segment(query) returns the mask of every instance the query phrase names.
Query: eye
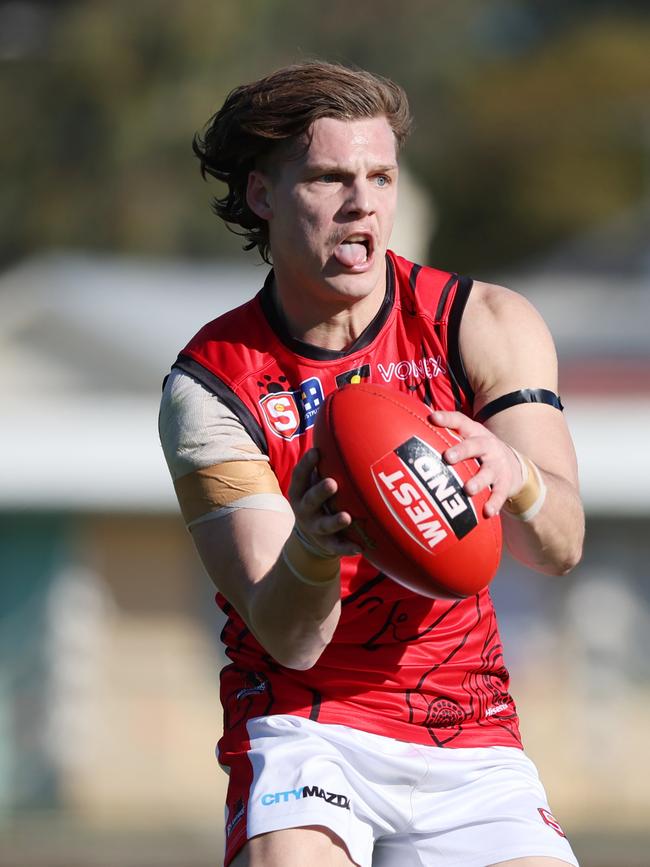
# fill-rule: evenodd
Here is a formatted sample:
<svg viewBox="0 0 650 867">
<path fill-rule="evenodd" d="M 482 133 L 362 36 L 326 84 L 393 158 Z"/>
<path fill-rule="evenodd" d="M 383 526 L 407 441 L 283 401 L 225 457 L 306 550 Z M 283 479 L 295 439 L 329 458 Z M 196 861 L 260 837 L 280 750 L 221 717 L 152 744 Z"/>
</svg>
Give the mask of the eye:
<svg viewBox="0 0 650 867">
<path fill-rule="evenodd" d="M 390 185 L 392 179 L 387 175 L 381 174 L 376 176 L 375 177 L 375 184 L 381 188 Z"/>
<path fill-rule="evenodd" d="M 327 183 L 327 184 L 339 182 L 340 178 L 337 174 L 333 173 L 327 173 L 319 176 L 318 180 L 323 183 Z"/>
</svg>

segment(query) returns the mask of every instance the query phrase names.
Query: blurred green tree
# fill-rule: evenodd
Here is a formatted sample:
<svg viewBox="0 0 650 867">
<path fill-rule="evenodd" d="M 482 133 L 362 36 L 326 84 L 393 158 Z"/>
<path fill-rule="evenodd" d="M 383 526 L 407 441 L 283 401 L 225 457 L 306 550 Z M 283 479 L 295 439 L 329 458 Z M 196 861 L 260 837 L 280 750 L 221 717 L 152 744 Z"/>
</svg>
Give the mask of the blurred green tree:
<svg viewBox="0 0 650 867">
<path fill-rule="evenodd" d="M 46 247 L 75 247 L 143 254 L 203 257 L 238 255 L 239 239 L 224 231 L 208 208 L 212 190 L 200 180 L 189 142 L 232 87 L 282 64 L 314 56 L 360 65 L 395 78 L 407 88 L 416 115 L 416 130 L 405 156 L 436 203 L 441 223 L 432 244 L 432 262 L 490 277 L 490 272 L 515 263 L 648 196 L 650 15 L 642 2 L 549 2 L 412 0 L 398 5 L 388 0 L 330 0 L 327 8 L 293 0 L 194 0 L 185 4 L 164 0 L 44 3 L 0 2 L 0 93 L 5 131 L 0 138 L 0 168 L 2 172 L 0 264 Z"/>
</svg>

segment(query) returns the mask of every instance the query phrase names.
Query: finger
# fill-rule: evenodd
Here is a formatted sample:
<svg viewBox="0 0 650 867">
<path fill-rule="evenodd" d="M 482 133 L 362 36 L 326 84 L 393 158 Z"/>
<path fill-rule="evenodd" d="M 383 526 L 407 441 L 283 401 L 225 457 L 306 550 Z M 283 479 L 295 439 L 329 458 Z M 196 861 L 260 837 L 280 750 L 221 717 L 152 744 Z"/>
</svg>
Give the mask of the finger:
<svg viewBox="0 0 650 867">
<path fill-rule="evenodd" d="M 322 548 L 329 551 L 334 556 L 355 556 L 362 553 L 360 546 L 346 538 L 343 534 L 332 535 L 319 539 L 319 543 Z"/>
<path fill-rule="evenodd" d="M 489 489 L 489 495 L 483 506 L 483 511 L 486 517 L 491 517 L 499 513 L 506 499 L 508 486 L 504 476 L 498 474 L 493 466 L 483 466 L 480 471 L 465 483 L 464 490 L 471 496 L 475 496 L 486 489 Z"/>
<path fill-rule="evenodd" d="M 505 502 L 506 498 L 505 491 L 496 489 L 493 489 L 491 495 L 484 505 L 483 512 L 486 517 L 493 517 L 499 514 Z"/>
<path fill-rule="evenodd" d="M 474 436 L 463 440 L 463 441 L 450 447 L 443 452 L 443 457 L 447 463 L 452 464 L 458 463 L 464 460 L 475 459 L 484 462 L 489 459 L 490 451 L 494 452 L 491 439 L 484 436 Z"/>
<path fill-rule="evenodd" d="M 320 511 L 316 512 L 306 519 L 301 521 L 301 529 L 306 529 L 310 534 L 315 536 L 336 534 L 347 529 L 352 524 L 352 519 L 348 512 L 338 512 L 334 514 L 330 514 Z"/>
<path fill-rule="evenodd" d="M 316 449 L 310 449 L 303 456 L 294 467 L 288 492 L 289 498 L 292 503 L 302 497 L 311 485 L 311 475 L 317 464 L 318 460 L 318 453 Z"/>
<path fill-rule="evenodd" d="M 348 555 L 356 555 L 361 553 L 361 547 L 355 542 L 347 537 L 345 531 L 352 525 L 352 519 L 348 512 L 340 512 L 335 515 L 328 515 L 324 513 L 316 514 L 309 520 L 297 520 L 301 533 L 309 540 L 319 548 L 337 556 Z"/>
<path fill-rule="evenodd" d="M 331 544 L 332 545 L 333 553 L 339 556 L 356 556 L 362 553 L 362 549 L 357 545 L 342 537 L 333 536 L 335 537 L 329 537 L 333 540 Z"/>
<path fill-rule="evenodd" d="M 326 478 L 309 487 L 302 497 L 295 505 L 296 510 L 302 515 L 306 517 L 322 512 L 324 507 L 331 498 L 338 491 L 338 486 L 335 480 L 331 478 Z"/>
<path fill-rule="evenodd" d="M 332 513 L 324 512 L 324 507 L 338 489 L 336 481 L 331 478 L 325 478 L 313 483 L 314 471 L 318 462 L 318 450 L 310 449 L 296 465 L 293 472 L 289 490 L 289 497 L 302 533 L 320 547 L 337 556 L 354 556 L 361 553 L 361 547 L 345 537 L 344 532 L 352 523 L 352 518 L 349 513 L 343 511 Z"/>
<path fill-rule="evenodd" d="M 492 485 L 494 481 L 494 474 L 489 468 L 483 467 L 474 476 L 465 483 L 464 489 L 469 496 L 474 496 Z"/>
<path fill-rule="evenodd" d="M 430 414 L 429 419 L 435 425 L 441 427 L 445 427 L 458 432 L 462 437 L 467 437 L 480 430 L 483 430 L 483 426 L 475 422 L 463 413 L 455 411 L 444 411 L 436 410 Z"/>
<path fill-rule="evenodd" d="M 353 520 L 350 514 L 346 512 L 340 512 L 333 516 L 328 516 L 328 521 L 324 522 L 326 535 L 319 537 L 319 542 L 325 546 L 330 548 L 339 555 L 356 555 L 362 553 L 362 549 L 360 545 L 347 536 L 346 531 L 351 527 Z"/>
</svg>

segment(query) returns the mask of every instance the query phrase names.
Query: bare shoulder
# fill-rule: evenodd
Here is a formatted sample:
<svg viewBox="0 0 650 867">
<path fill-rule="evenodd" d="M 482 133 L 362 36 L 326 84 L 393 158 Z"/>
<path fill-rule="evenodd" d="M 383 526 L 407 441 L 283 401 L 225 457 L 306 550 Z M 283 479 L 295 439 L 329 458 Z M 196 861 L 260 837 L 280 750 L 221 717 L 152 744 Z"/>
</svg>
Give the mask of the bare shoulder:
<svg viewBox="0 0 650 867">
<path fill-rule="evenodd" d="M 475 393 L 482 403 L 518 388 L 540 388 L 557 389 L 557 359 L 552 337 L 544 319 L 532 304 L 519 293 L 498 285 L 475 281 L 470 294 L 460 327 L 460 349 L 467 374 Z"/>
</svg>

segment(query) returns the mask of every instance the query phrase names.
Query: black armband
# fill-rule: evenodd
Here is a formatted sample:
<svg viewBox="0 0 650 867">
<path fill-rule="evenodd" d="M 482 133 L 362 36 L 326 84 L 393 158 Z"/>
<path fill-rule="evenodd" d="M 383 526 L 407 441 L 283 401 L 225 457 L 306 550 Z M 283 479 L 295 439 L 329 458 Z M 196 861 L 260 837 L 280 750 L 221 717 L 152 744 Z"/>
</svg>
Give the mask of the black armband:
<svg viewBox="0 0 650 867">
<path fill-rule="evenodd" d="M 476 421 L 483 423 L 488 419 L 497 413 L 516 405 L 526 403 L 543 403 L 554 407 L 562 411 L 564 408 L 559 396 L 550 390 L 542 389 L 521 389 L 499 397 L 485 405 L 474 417 Z"/>
</svg>

